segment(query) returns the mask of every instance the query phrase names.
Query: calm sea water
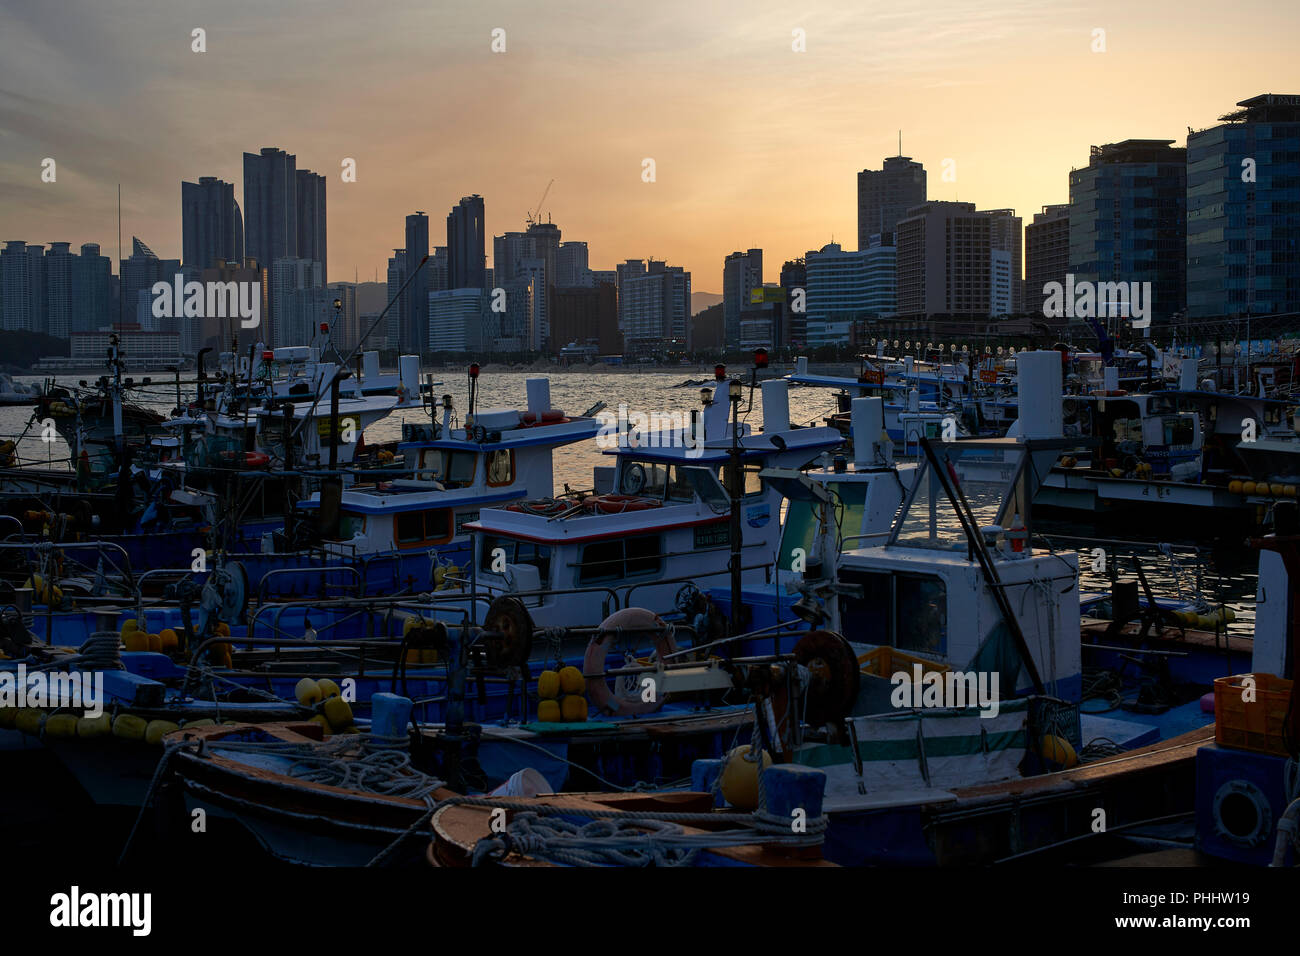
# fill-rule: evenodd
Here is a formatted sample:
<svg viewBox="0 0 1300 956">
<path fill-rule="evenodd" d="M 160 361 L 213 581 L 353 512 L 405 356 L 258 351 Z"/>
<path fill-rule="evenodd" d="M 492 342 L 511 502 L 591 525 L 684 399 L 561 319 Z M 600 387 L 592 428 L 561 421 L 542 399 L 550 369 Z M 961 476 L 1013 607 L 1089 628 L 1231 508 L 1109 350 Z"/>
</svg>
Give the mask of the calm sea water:
<svg viewBox="0 0 1300 956">
<path fill-rule="evenodd" d="M 580 415 L 602 400 L 615 414 L 622 402 L 630 413 L 685 413 L 700 407 L 699 380 L 712 380 L 712 368 L 683 367 L 679 370 L 549 372 L 552 408 Z M 1237 612 L 1236 633 L 1252 632 L 1257 555 L 1236 543 L 1212 542 L 1200 537 L 1196 526 L 1125 529 L 1135 539 L 1199 548 L 1204 591 L 1213 601 L 1225 603 Z M 33 410 L 22 407 L 0 407 L 0 435 L 16 438 L 27 429 L 18 449 L 23 459 L 65 467 L 69 450 L 61 440 L 42 442 L 39 425 L 29 425 Z M 1185 556 L 1177 565 L 1147 549 L 1107 546 L 1109 560 L 1121 560 L 1124 573 L 1131 573 L 1134 554 L 1142 561 L 1145 572 L 1158 594 L 1174 594 L 1178 580 L 1191 582 L 1194 563 Z M 557 449 L 554 454 L 555 488 L 590 489 L 593 483 L 593 467 L 610 463 L 592 441 Z M 484 372 L 479 379 L 479 407 L 525 407 L 525 380 L 548 372 Z M 790 419 L 796 424 L 820 424 L 835 408 L 834 393 L 827 389 L 795 388 L 789 391 Z M 1040 529 L 1061 536 L 1051 541 L 1056 550 L 1090 550 L 1092 545 L 1079 539 L 1104 536 L 1085 522 L 1040 523 Z M 467 408 L 468 382 L 464 368 L 434 371 L 436 394 L 450 393 L 460 415 Z M 417 410 L 399 413 L 369 427 L 365 437 L 370 444 L 398 439 L 403 420 L 428 420 Z M 165 412 L 175 406 L 175 388 L 170 383 L 136 389 L 136 400 Z M 760 390 L 755 389 L 751 407 L 747 390 L 741 418 L 756 429 L 763 425 Z M 1085 571 L 1084 590 L 1107 590 L 1108 582 L 1105 576 Z M 63 376 L 62 383 L 74 385 L 83 375 Z M 29 383 L 43 381 L 38 375 L 18 378 Z"/>
</svg>

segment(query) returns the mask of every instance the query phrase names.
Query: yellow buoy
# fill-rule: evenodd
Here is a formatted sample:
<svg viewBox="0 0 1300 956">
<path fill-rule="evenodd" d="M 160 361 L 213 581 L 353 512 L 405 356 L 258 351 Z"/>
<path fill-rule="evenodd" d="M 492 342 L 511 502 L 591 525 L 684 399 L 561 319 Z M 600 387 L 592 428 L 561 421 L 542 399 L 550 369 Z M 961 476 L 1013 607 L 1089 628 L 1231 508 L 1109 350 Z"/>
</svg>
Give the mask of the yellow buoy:
<svg viewBox="0 0 1300 956">
<path fill-rule="evenodd" d="M 77 736 L 77 717 L 72 714 L 66 714 L 60 713 L 48 717 L 45 723 L 45 734 L 50 737 L 71 738 Z"/>
<path fill-rule="evenodd" d="M 582 695 L 571 694 L 563 697 L 561 701 L 561 712 L 563 720 L 567 722 L 581 722 L 586 720 L 588 715 L 588 703 Z"/>
<path fill-rule="evenodd" d="M 121 632 L 123 635 L 129 632 L 139 630 L 140 628 L 137 619 L 129 618 L 122 623 Z"/>
<path fill-rule="evenodd" d="M 96 717 L 82 717 L 77 722 L 76 731 L 77 737 L 89 739 L 111 735 L 112 729 L 112 720 L 109 714 L 103 713 Z"/>
<path fill-rule="evenodd" d="M 544 722 L 560 722 L 562 718 L 561 707 L 559 701 L 552 699 L 544 699 L 539 702 L 538 709 L 538 720 Z"/>
<path fill-rule="evenodd" d="M 341 692 L 339 686 L 332 680 L 327 678 L 317 679 L 317 684 L 323 700 L 332 697 L 340 696 Z"/>
<path fill-rule="evenodd" d="M 331 734 L 331 727 L 328 721 L 323 714 L 317 714 L 310 718 L 309 722 L 319 724 L 322 728 L 325 735 Z"/>
<path fill-rule="evenodd" d="M 215 633 L 220 636 L 226 637 L 230 636 L 231 632 L 229 626 L 224 622 L 219 622 L 215 628 Z"/>
<path fill-rule="evenodd" d="M 405 659 L 407 664 L 417 664 L 421 663 L 421 651 L 416 648 L 408 648 L 405 653 Z"/>
<path fill-rule="evenodd" d="M 156 719 L 149 722 L 146 727 L 144 740 L 148 745 L 159 745 L 167 734 L 180 729 L 178 724 L 168 720 Z"/>
<path fill-rule="evenodd" d="M 162 651 L 162 640 L 160 634 L 150 633 L 146 635 L 148 650 L 156 653 Z"/>
<path fill-rule="evenodd" d="M 1285 488 L 1285 485 L 1280 483 L 1272 483 L 1270 486 L 1270 493 L 1274 496 L 1283 496 Z"/>
<path fill-rule="evenodd" d="M 44 715 L 43 711 L 37 708 L 20 708 L 15 718 L 14 728 L 27 735 L 35 736 L 39 734 L 41 723 Z"/>
<path fill-rule="evenodd" d="M 1243 490 L 1243 482 L 1240 480 L 1233 480 L 1229 482 L 1228 489 L 1231 494 L 1240 494 Z"/>
<path fill-rule="evenodd" d="M 146 633 L 136 630 L 126 632 L 123 638 L 125 650 L 129 652 L 143 652 L 150 650 L 148 636 Z"/>
<path fill-rule="evenodd" d="M 201 718 L 192 720 L 186 721 L 182 725 L 184 729 L 192 729 L 196 728 L 216 725 L 216 720 L 209 718 Z"/>
<path fill-rule="evenodd" d="M 112 729 L 113 736 L 123 739 L 139 741 L 144 739 L 148 724 L 144 719 L 132 714 L 119 714 L 113 722 Z"/>
<path fill-rule="evenodd" d="M 425 648 L 420 651 L 420 663 L 425 664 L 434 664 L 439 662 L 439 655 L 437 650 L 433 648 Z"/>
<path fill-rule="evenodd" d="M 720 780 L 721 791 L 725 800 L 734 807 L 746 810 L 754 810 L 758 807 L 760 762 L 757 755 L 752 753 L 750 747 L 746 745 L 731 750 L 724 759 Z M 761 751 L 761 768 L 765 769 L 773 764 L 772 757 L 765 751 Z"/>
<path fill-rule="evenodd" d="M 308 677 L 304 677 L 297 684 L 295 690 L 296 699 L 303 707 L 311 707 L 320 702 L 323 696 L 318 682 Z"/>
<path fill-rule="evenodd" d="M 1075 766 L 1078 762 L 1078 757 L 1070 743 L 1062 737 L 1048 734 L 1044 736 L 1040 747 L 1040 754 L 1047 762 L 1067 768 Z"/>
<path fill-rule="evenodd" d="M 539 676 L 537 684 L 539 698 L 546 700 L 557 699 L 560 695 L 560 677 L 558 672 L 553 670 L 544 670 Z"/>
<path fill-rule="evenodd" d="M 1297 486 L 1292 484 L 1285 484 L 1283 493 L 1285 497 L 1296 497 L 1297 493 Z"/>
<path fill-rule="evenodd" d="M 581 670 L 573 666 L 566 666 L 559 671 L 560 689 L 563 694 L 582 694 L 585 690 L 585 680 Z"/>
<path fill-rule="evenodd" d="M 164 628 L 158 634 L 161 644 L 161 650 L 165 652 L 178 649 L 179 645 L 179 639 L 177 633 L 172 628 Z"/>
<path fill-rule="evenodd" d="M 1254 494 L 1256 490 L 1256 483 L 1252 481 L 1245 481 L 1242 485 L 1242 492 L 1247 495 Z"/>
<path fill-rule="evenodd" d="M 341 729 L 353 723 L 353 715 L 349 703 L 339 696 L 335 696 L 326 700 L 321 710 L 332 728 Z"/>
</svg>

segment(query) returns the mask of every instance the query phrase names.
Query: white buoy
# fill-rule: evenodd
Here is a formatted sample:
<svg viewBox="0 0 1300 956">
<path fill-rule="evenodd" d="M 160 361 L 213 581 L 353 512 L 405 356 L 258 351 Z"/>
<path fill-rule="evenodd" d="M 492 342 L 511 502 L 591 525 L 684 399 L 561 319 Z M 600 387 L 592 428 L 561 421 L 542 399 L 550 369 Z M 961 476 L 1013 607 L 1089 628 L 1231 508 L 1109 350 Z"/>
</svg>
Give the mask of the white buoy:
<svg viewBox="0 0 1300 956">
<path fill-rule="evenodd" d="M 806 356 L 798 356 L 796 362 L 796 374 L 801 375 L 806 375 L 808 371 L 808 360 Z"/>
<path fill-rule="evenodd" d="M 379 353 L 376 351 L 368 351 L 363 353 L 363 382 L 373 384 L 377 381 L 380 375 L 380 370 Z"/>
<path fill-rule="evenodd" d="M 790 426 L 788 384 L 782 379 L 765 380 L 760 384 L 763 412 L 763 429 L 765 433 L 779 432 L 788 430 Z"/>
<path fill-rule="evenodd" d="M 1017 357 L 1017 388 L 1019 433 L 1016 437 L 1021 440 L 1058 438 L 1063 436 L 1062 409 L 1062 370 L 1060 353 L 1054 350 L 1019 353 Z"/>
<path fill-rule="evenodd" d="M 1115 391 L 1119 389 L 1118 368 L 1114 366 L 1108 366 L 1103 369 L 1103 390 L 1108 391 Z"/>
<path fill-rule="evenodd" d="M 880 437 L 884 427 L 883 398 L 873 397 L 856 397 L 851 404 L 851 423 L 853 442 L 855 467 L 866 467 L 886 463 L 880 447 Z"/>
<path fill-rule="evenodd" d="M 526 379 L 527 411 L 539 415 L 550 410 L 551 406 L 549 386 L 549 379 L 543 377 Z"/>
<path fill-rule="evenodd" d="M 399 359 L 399 379 L 403 394 L 403 401 L 399 404 L 416 404 L 421 402 L 419 376 L 419 355 L 401 355 Z"/>
<path fill-rule="evenodd" d="M 1198 361 L 1194 358 L 1188 358 L 1181 361 L 1179 384 L 1179 389 L 1185 391 L 1195 391 L 1197 387 L 1196 377 L 1198 370 Z"/>
</svg>

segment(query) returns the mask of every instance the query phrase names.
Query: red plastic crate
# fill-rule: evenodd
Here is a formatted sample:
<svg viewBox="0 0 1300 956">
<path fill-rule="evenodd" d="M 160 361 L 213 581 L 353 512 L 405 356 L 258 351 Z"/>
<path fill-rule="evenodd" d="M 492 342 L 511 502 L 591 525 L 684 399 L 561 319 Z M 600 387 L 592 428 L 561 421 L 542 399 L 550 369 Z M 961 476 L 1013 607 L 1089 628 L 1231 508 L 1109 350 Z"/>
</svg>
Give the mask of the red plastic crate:
<svg viewBox="0 0 1300 956">
<path fill-rule="evenodd" d="M 1284 737 L 1285 722 L 1292 690 L 1293 681 L 1265 673 L 1238 675 L 1216 679 L 1214 685 L 1216 740 L 1222 746 L 1243 750 L 1287 756 L 1289 752 Z M 1247 677 L 1255 680 L 1255 701 L 1243 701 L 1243 683 Z"/>
</svg>

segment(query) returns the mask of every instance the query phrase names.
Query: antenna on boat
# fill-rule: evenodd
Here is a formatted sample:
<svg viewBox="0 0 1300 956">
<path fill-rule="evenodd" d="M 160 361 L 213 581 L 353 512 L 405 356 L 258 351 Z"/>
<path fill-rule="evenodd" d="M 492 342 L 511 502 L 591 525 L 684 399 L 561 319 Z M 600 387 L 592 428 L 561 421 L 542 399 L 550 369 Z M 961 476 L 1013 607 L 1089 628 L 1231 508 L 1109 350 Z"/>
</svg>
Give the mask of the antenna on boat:
<svg viewBox="0 0 1300 956">
<path fill-rule="evenodd" d="M 398 302 L 407 288 L 428 262 L 430 257 L 426 254 L 418 265 L 411 273 L 363 335 L 359 338 L 356 346 L 344 357 L 340 368 L 335 370 L 335 381 L 350 373 L 347 368 L 352 358 L 360 351 L 366 340 L 380 324 L 396 302 Z M 294 430 L 294 437 L 303 429 L 310 420 L 315 409 L 319 404 L 323 395 L 323 390 L 318 390 L 318 393 L 301 422 L 297 424 Z"/>
</svg>

